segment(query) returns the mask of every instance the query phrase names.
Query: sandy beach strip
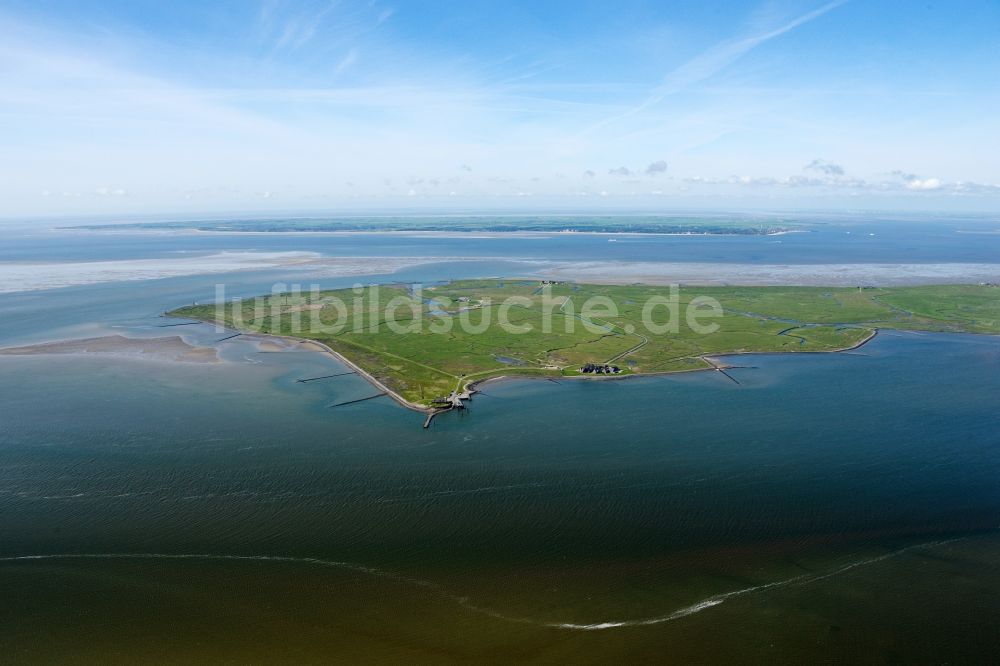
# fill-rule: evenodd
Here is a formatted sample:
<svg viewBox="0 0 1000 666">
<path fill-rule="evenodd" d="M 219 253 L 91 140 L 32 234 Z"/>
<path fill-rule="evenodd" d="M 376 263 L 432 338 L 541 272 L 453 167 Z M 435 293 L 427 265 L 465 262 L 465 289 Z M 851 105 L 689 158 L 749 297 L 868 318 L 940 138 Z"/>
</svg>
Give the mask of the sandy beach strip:
<svg viewBox="0 0 1000 666">
<path fill-rule="evenodd" d="M 101 337 L 51 342 L 10 348 L 0 349 L 0 355 L 32 356 L 37 355 L 108 355 L 138 359 L 192 363 L 221 363 L 215 348 L 190 345 L 179 336 L 173 336 L 157 338 L 129 338 L 119 335 Z"/>
</svg>

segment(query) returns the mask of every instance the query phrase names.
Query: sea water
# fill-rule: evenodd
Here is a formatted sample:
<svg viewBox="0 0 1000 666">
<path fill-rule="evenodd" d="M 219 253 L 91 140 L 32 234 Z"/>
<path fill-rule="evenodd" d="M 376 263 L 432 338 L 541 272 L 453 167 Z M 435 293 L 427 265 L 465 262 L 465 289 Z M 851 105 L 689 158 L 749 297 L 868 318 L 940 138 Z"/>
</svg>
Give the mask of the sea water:
<svg viewBox="0 0 1000 666">
<path fill-rule="evenodd" d="M 987 661 L 999 650 L 1000 528 L 1000 341 L 993 336 L 883 332 L 856 353 L 742 356 L 730 358 L 738 385 L 713 371 L 600 383 L 511 380 L 486 384 L 466 412 L 444 414 L 426 431 L 420 417 L 385 398 L 330 408 L 371 392 L 356 375 L 299 384 L 298 379 L 336 373 L 342 366 L 323 355 L 299 352 L 261 354 L 249 340 L 221 344 L 224 364 L 189 364 L 95 356 L 0 357 L 0 650 L 14 661 L 137 660 L 520 662 L 814 661 L 828 654 L 855 661 Z M 160 311 L 211 295 L 215 275 L 0 295 L 4 344 L 53 338 L 52 333 L 156 335 Z M 498 261 L 407 268 L 406 280 L 505 274 Z M 223 276 L 237 290 L 251 295 L 282 275 L 278 270 Z M 205 324 L 180 328 L 192 344 L 212 344 L 220 336 Z M 254 238 L 254 247 L 273 250 L 270 239 Z"/>
</svg>

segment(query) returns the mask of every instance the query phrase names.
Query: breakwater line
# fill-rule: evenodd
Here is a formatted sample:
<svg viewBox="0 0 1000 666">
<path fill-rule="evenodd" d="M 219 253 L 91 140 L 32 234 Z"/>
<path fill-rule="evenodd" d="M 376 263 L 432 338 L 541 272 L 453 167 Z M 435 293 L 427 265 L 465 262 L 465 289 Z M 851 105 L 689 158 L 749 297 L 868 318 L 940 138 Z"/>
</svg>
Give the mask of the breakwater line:
<svg viewBox="0 0 1000 666">
<path fill-rule="evenodd" d="M 324 376 L 313 377 L 309 378 L 305 378 L 296 380 L 297 383 L 305 383 L 325 379 L 338 377 L 357 374 L 355 371 L 351 370 L 352 371 L 338 373 Z"/>
<path fill-rule="evenodd" d="M 166 324 L 158 325 L 156 326 L 162 328 L 167 327 L 172 327 L 194 325 L 206 323 L 199 321 L 195 321 L 193 322 L 189 322 Z"/>
<path fill-rule="evenodd" d="M 384 391 L 379 393 L 365 397 L 341 402 L 332 404 L 327 407 L 337 407 L 349 405 L 366 401 L 381 397 L 387 395 Z"/>
</svg>

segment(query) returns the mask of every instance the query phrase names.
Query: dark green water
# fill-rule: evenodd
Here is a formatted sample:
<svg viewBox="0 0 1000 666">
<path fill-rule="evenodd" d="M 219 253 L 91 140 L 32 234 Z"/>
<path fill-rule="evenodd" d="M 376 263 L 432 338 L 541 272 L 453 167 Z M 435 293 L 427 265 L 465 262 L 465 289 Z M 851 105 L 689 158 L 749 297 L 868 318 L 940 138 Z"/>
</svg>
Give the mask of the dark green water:
<svg viewBox="0 0 1000 666">
<path fill-rule="evenodd" d="M 371 392 L 356 376 L 298 385 L 295 378 L 323 374 L 334 363 L 310 354 L 262 354 L 263 363 L 201 366 L 72 357 L 0 358 L 0 653 L 7 662 L 474 662 L 667 663 L 744 662 L 987 663 L 1000 654 L 1000 427 L 1000 340 L 989 337 L 885 334 L 856 354 L 741 357 L 738 387 L 714 372 L 606 383 L 523 381 L 488 384 L 467 415 L 449 414 L 424 431 L 419 417 L 381 399 L 330 410 L 325 405 Z"/>
</svg>

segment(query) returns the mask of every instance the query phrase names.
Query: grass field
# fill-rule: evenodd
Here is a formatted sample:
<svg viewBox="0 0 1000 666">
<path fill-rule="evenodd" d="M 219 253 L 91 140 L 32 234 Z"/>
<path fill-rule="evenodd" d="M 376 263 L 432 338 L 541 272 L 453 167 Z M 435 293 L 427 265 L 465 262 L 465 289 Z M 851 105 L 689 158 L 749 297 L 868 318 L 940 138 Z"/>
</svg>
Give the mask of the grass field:
<svg viewBox="0 0 1000 666">
<path fill-rule="evenodd" d="M 568 283 L 545 284 L 535 280 L 460 280 L 415 291 L 406 284 L 267 296 L 217 307 L 211 304 L 180 308 L 169 315 L 223 323 L 240 331 L 309 338 L 323 343 L 352 360 L 405 399 L 423 405 L 475 381 L 498 375 L 576 376 L 585 363 L 616 364 L 623 375 L 711 368 L 704 357 L 735 352 L 830 352 L 855 346 L 880 328 L 1000 334 L 1000 288 L 968 285 L 892 288 L 752 287 L 703 287 L 672 290 L 667 287 L 583 285 Z M 711 318 L 712 309 L 703 299 L 713 299 L 720 307 Z M 697 328 L 698 321 L 714 327 L 710 332 Z M 702 315 L 692 323 L 686 318 L 690 312 Z M 660 305 L 649 308 L 651 298 L 660 299 Z"/>
</svg>

